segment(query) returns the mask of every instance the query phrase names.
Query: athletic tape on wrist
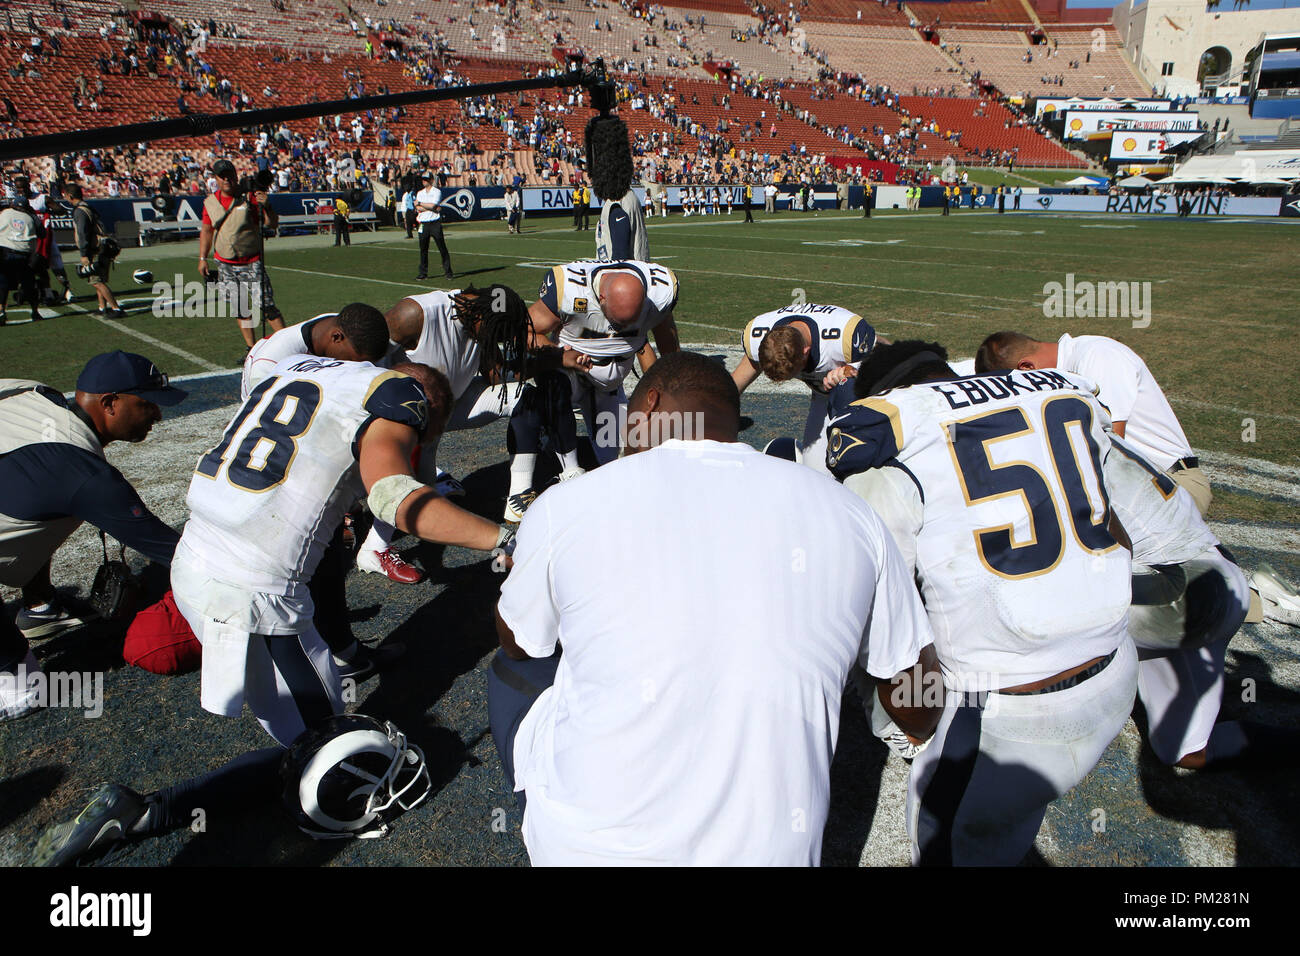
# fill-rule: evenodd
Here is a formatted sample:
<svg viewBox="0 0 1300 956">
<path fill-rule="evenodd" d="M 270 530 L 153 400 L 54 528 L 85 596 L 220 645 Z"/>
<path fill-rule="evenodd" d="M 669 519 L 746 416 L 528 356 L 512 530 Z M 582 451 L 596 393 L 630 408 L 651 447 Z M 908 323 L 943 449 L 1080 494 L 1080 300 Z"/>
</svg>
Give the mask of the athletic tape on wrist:
<svg viewBox="0 0 1300 956">
<path fill-rule="evenodd" d="M 427 487 L 411 475 L 391 475 L 380 479 L 373 484 L 368 495 L 368 506 L 373 516 L 378 520 L 390 525 L 396 526 L 396 516 L 398 508 L 404 499 L 415 491 Z"/>
</svg>

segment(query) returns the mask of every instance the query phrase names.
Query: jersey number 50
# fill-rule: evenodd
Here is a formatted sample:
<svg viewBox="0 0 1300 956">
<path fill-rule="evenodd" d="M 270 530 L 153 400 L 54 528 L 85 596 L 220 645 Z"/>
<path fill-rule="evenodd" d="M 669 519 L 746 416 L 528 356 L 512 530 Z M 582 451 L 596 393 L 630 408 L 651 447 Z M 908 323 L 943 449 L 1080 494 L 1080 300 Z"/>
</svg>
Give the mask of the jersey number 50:
<svg viewBox="0 0 1300 956">
<path fill-rule="evenodd" d="M 1068 515 L 1072 535 L 1081 548 L 1091 554 L 1101 554 L 1117 546 L 1107 527 L 1110 513 L 1109 500 L 1102 480 L 1098 446 L 1092 436 L 1093 411 L 1086 401 L 1076 397 L 1064 396 L 1048 400 L 1042 407 L 1042 429 L 1056 481 L 1052 482 L 1034 463 L 1022 460 L 995 465 L 989 458 L 990 444 L 1035 433 L 1022 408 L 1006 408 L 951 425 L 950 447 L 967 504 L 973 506 L 1011 496 L 1020 496 L 1029 515 L 1030 541 L 1015 544 L 1012 523 L 975 530 L 976 544 L 984 564 L 997 575 L 1015 579 L 1046 573 L 1056 567 L 1065 555 L 1066 541 L 1062 513 Z M 1077 440 L 1086 445 L 1086 461 L 1080 461 Z"/>
<path fill-rule="evenodd" d="M 322 398 L 321 388 L 313 381 L 297 379 L 289 382 L 272 396 L 253 428 L 249 430 L 230 459 L 226 471 L 227 480 L 234 486 L 255 493 L 264 492 L 284 482 L 297 451 L 297 439 L 308 430 Z M 201 459 L 196 469 L 197 473 L 215 479 L 221 469 L 234 436 L 239 433 L 248 417 L 260 404 L 267 391 L 282 380 L 272 377 L 260 384 L 249 396 L 239 414 L 227 429 L 220 443 Z"/>
</svg>

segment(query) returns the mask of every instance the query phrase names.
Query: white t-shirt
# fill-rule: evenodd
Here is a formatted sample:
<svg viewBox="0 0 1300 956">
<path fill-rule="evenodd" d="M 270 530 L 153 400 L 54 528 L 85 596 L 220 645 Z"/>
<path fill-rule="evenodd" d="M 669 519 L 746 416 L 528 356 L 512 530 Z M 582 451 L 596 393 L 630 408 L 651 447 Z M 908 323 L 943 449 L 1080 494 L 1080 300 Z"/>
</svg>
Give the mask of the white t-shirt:
<svg viewBox="0 0 1300 956">
<path fill-rule="evenodd" d="M 1167 399 L 1141 357 L 1126 345 L 1108 337 L 1088 335 L 1075 337 L 1065 334 L 1058 341 L 1058 368 L 1084 375 L 1099 388 L 1098 398 L 1107 407 L 1113 422 L 1125 422 L 1124 439 L 1160 469 L 1167 470 L 1178 460 L 1192 455 L 1191 447 Z"/>
<path fill-rule="evenodd" d="M 564 644 L 554 685 L 542 693 L 521 722 L 514 748 L 517 787 L 528 796 L 522 834 L 535 865 L 615 864 L 806 865 L 818 863 L 843 687 L 855 661 L 884 678 L 912 666 L 932 639 L 919 598 L 884 527 L 869 507 L 826 477 L 737 443 L 669 440 L 657 448 L 615 461 L 584 477 L 550 488 L 532 505 L 520 527 L 514 567 L 502 590 L 499 611 L 525 653 L 542 658 Z M 630 540 L 638 543 L 619 573 L 610 573 L 611 554 L 591 543 Z M 759 507 L 764 501 L 800 501 L 798 508 Z M 727 529 L 705 540 L 700 529 Z"/>
<path fill-rule="evenodd" d="M 421 332 L 416 346 L 406 352 L 407 360 L 439 369 L 448 377 L 454 399 L 460 399 L 479 372 L 480 350 L 477 343 L 457 317 L 454 299 L 460 290 L 436 291 L 406 297 L 420 305 L 424 318 Z"/>
<path fill-rule="evenodd" d="M 442 190 L 436 187 L 430 187 L 419 190 L 416 196 L 417 205 L 422 203 L 439 207 L 442 201 Z M 434 211 L 422 210 L 418 212 L 417 219 L 418 223 L 435 222 L 440 221 L 440 211 L 436 208 Z"/>
</svg>

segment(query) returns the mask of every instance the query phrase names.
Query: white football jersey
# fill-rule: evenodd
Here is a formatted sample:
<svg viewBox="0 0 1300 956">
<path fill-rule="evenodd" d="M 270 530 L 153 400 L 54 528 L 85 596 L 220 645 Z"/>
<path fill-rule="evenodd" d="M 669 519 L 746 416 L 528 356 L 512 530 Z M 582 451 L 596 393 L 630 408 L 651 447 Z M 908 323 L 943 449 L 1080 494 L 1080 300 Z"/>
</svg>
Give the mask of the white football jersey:
<svg viewBox="0 0 1300 956">
<path fill-rule="evenodd" d="M 480 348 L 456 316 L 454 297 L 459 294 L 459 290 L 446 291 L 435 291 L 407 297 L 422 307 L 424 319 L 420 337 L 415 347 L 405 353 L 409 361 L 427 365 L 443 372 L 448 378 L 454 399 L 459 399 L 468 388 L 471 381 L 479 374 Z"/>
<path fill-rule="evenodd" d="M 839 306 L 829 305 L 805 304 L 786 306 L 754 317 L 743 332 L 743 344 L 747 355 L 756 367 L 759 363 L 759 351 L 762 341 L 771 330 L 798 320 L 806 321 L 812 328 L 812 351 L 806 367 L 796 376 L 816 391 L 825 392 L 822 383 L 826 374 L 833 369 L 848 364 L 856 366 L 869 355 L 876 342 L 876 331 L 859 315 Z"/>
<path fill-rule="evenodd" d="M 648 333 L 673 312 L 678 294 L 677 280 L 673 271 L 659 264 L 638 261 L 606 262 L 583 260 L 552 268 L 546 275 L 539 291 L 539 299 L 563 321 L 558 337 L 558 342 L 603 362 L 631 357 L 646 344 Z M 636 321 L 618 329 L 611 325 L 601 311 L 595 289 L 603 274 L 610 271 L 631 272 L 641 280 L 646 290 L 642 312 Z"/>
<path fill-rule="evenodd" d="M 225 431 L 220 442 L 199 460 L 186 498 L 190 513 L 181 541 L 215 580 L 254 592 L 287 595 L 303 590 L 348 505 L 364 492 L 358 476 L 358 441 L 370 421 L 386 418 L 423 431 L 429 414 L 423 389 L 413 378 L 369 364 L 295 355 L 275 365 L 251 393 Z"/>
<path fill-rule="evenodd" d="M 330 317 L 338 313 L 324 313 L 297 325 L 286 327 L 257 342 L 245 358 L 241 382 L 241 400 L 247 399 L 252 391 L 270 372 L 276 364 L 293 355 L 312 355 L 311 328 L 318 319 Z"/>
<path fill-rule="evenodd" d="M 1180 564 L 1218 546 L 1219 542 L 1204 521 L 1191 495 L 1124 440 L 1109 434 L 1113 450 L 1104 461 L 1105 482 L 1115 514 L 1131 540 L 1133 563 L 1147 566 Z"/>
<path fill-rule="evenodd" d="M 1124 638 L 1130 591 L 1130 556 L 1107 531 L 1110 508 L 1102 463 L 1112 450 L 1105 430 L 1108 420 L 1087 381 L 1053 370 L 1003 373 L 925 383 L 858 400 L 830 421 L 826 464 L 838 478 L 885 466 L 901 468 L 916 486 L 922 514 L 915 530 L 916 569 L 949 688 L 988 690 L 1039 680 L 1115 650 Z"/>
</svg>

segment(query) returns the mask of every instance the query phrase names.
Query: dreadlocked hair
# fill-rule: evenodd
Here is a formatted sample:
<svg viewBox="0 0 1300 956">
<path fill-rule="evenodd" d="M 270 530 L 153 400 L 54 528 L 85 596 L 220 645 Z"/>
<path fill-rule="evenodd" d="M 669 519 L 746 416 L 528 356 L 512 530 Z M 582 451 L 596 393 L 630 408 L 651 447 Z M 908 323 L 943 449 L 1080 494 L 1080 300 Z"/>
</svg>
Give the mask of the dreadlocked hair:
<svg viewBox="0 0 1300 956">
<path fill-rule="evenodd" d="M 503 284 L 492 284 L 482 289 L 469 286 L 455 297 L 456 317 L 479 346 L 479 373 L 490 378 L 495 370 L 514 372 L 517 388 L 521 388 L 527 373 L 530 334 L 532 327 L 527 305 L 517 292 Z"/>
</svg>

